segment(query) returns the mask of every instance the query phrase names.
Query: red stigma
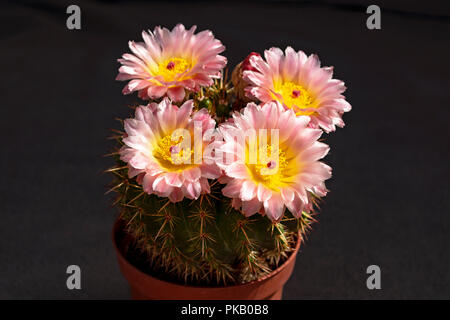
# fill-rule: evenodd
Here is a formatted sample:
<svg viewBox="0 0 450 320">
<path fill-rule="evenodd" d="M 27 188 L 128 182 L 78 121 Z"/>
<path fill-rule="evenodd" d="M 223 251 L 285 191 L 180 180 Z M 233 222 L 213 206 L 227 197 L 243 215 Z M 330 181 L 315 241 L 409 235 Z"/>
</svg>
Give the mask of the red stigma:
<svg viewBox="0 0 450 320">
<path fill-rule="evenodd" d="M 269 169 L 273 169 L 276 165 L 275 161 L 272 160 L 267 163 L 267 166 Z"/>
<path fill-rule="evenodd" d="M 292 96 L 295 98 L 299 97 L 301 93 L 301 91 L 299 90 L 293 90 L 292 92 Z"/>
<path fill-rule="evenodd" d="M 171 70 L 175 67 L 175 63 L 172 61 L 171 61 L 167 64 L 166 68 L 169 70 Z"/>
</svg>

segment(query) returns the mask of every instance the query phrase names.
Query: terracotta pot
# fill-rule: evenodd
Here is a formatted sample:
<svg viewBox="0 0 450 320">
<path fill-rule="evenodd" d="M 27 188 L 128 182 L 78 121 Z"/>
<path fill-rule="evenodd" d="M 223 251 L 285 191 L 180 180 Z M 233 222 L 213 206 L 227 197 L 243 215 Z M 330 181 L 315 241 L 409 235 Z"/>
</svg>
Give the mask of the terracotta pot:
<svg viewBox="0 0 450 320">
<path fill-rule="evenodd" d="M 278 268 L 268 275 L 260 279 L 247 283 L 239 285 L 210 287 L 192 286 L 179 284 L 161 280 L 151 276 L 141 271 L 125 259 L 124 254 L 124 243 L 130 240 L 129 236 L 124 232 L 124 224 L 122 220 L 117 220 L 114 225 L 113 232 L 113 241 L 117 256 L 120 269 L 122 273 L 129 283 L 133 299 L 160 300 L 282 300 L 282 295 L 283 287 L 292 274 L 300 244 L 300 241 L 297 242 L 295 249 L 286 261 Z"/>
</svg>

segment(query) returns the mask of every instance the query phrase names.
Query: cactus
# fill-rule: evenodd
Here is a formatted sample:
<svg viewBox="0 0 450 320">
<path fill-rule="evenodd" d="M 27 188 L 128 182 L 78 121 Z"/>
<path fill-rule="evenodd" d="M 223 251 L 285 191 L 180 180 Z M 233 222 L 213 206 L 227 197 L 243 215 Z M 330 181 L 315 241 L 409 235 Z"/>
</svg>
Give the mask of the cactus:
<svg viewBox="0 0 450 320">
<path fill-rule="evenodd" d="M 115 130 L 116 149 L 111 153 L 117 165 L 105 171 L 112 173 L 114 177 L 109 192 L 118 193 L 114 203 L 120 210 L 120 218 L 125 221 L 126 229 L 135 239 L 134 247 L 146 257 L 145 263 L 150 271 L 165 279 L 195 285 L 226 285 L 244 283 L 260 278 L 274 270 L 286 260 L 298 241 L 303 241 L 305 235 L 314 221 L 313 214 L 305 212 L 298 218 L 287 212 L 280 221 L 273 221 L 259 214 L 248 217 L 231 207 L 231 199 L 224 197 L 221 192 L 222 185 L 217 181 L 210 181 L 211 193 L 202 195 L 196 200 L 185 199 L 174 204 L 165 198 L 147 194 L 135 178 L 129 178 L 127 164 L 119 159 L 119 150 L 122 145 L 123 132 Z M 186 98 L 194 100 L 197 108 L 207 107 L 220 123 L 231 110 L 231 105 L 236 106 L 230 84 L 224 79 L 216 80 L 214 85 Z M 220 107 L 221 113 L 216 112 Z"/>
<path fill-rule="evenodd" d="M 118 207 L 126 230 L 134 240 L 127 256 L 139 268 L 160 278 L 189 284 L 218 286 L 245 283 L 265 276 L 282 264 L 304 238 L 314 220 L 320 199 L 328 193 L 324 180 L 331 178 L 332 168 L 321 161 L 329 151 L 329 146 L 319 140 L 323 132 L 329 133 L 344 125 L 342 115 L 352 109 L 342 94 L 346 88 L 343 82 L 333 78 L 333 67 L 320 67 L 318 56 L 288 47 L 283 51 L 274 47 L 264 51 L 264 57 L 254 52 L 236 66 L 231 75 L 231 82 L 227 81 L 226 57 L 219 54 L 226 48 L 209 30 L 195 33 L 196 25 L 188 29 L 178 23 L 172 30 L 160 27 L 142 33 L 143 42 L 129 41 L 131 53 L 122 54 L 117 80 L 128 81 L 122 91 L 125 95 L 136 91 L 140 99 L 150 100 L 149 105 L 136 107 L 134 118 L 122 120 L 125 132 L 114 130 L 115 148 L 111 153 L 116 165 L 108 170 L 114 177 L 109 191 L 118 194 L 113 204 Z"/>
<path fill-rule="evenodd" d="M 283 51 L 274 47 L 264 51 L 264 57 L 254 51 L 235 67 L 231 75 L 231 82 L 227 81 L 227 57 L 220 55 L 226 48 L 209 30 L 195 33 L 196 25 L 188 29 L 178 23 L 172 30 L 160 27 L 142 32 L 143 42 L 128 42 L 131 53 L 122 54 L 117 80 L 128 81 L 122 91 L 123 95 L 137 92 L 139 98 L 150 100 L 148 105 L 136 107 L 134 118 L 121 120 L 126 132 L 113 130 L 116 143 L 111 154 L 116 165 L 106 171 L 112 173 L 114 178 L 108 191 L 118 194 L 113 204 L 120 209 L 120 217 L 132 239 L 126 258 L 142 270 L 163 279 L 194 285 L 220 286 L 245 283 L 265 276 L 282 264 L 304 238 L 314 221 L 320 199 L 328 193 L 324 180 L 331 178 L 332 168 L 320 160 L 328 154 L 329 146 L 319 140 L 323 132 L 329 133 L 344 125 L 342 115 L 352 109 L 342 94 L 346 88 L 343 82 L 333 78 L 333 67 L 320 67 L 318 56 L 288 47 Z"/>
</svg>

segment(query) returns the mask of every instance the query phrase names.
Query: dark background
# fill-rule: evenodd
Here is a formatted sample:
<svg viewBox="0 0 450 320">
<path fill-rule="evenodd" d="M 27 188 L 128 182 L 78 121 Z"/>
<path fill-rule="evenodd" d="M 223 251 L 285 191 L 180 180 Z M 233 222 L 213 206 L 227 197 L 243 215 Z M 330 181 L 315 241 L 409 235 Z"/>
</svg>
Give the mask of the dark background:
<svg viewBox="0 0 450 320">
<path fill-rule="evenodd" d="M 319 219 L 298 257 L 295 272 L 285 288 L 285 299 L 319 298 L 358 299 L 450 298 L 450 213 L 449 170 L 450 10 L 444 1 L 342 1 L 311 2 L 176 2 L 169 4 L 144 2 L 100 1 L 43 1 L 2 3 L 0 10 L 1 113 L 0 206 L 0 299 L 52 298 L 79 299 L 129 298 L 128 287 L 118 269 L 110 237 L 111 228 L 117 212 L 109 206 L 111 198 L 103 195 L 110 177 L 100 172 L 113 164 L 112 160 L 102 157 L 111 145 L 106 139 L 109 127 L 120 128 L 114 117 L 126 117 L 130 111 L 126 106 L 140 101 L 136 95 L 122 96 L 121 89 L 125 83 L 114 81 L 119 65 L 115 60 L 128 51 L 127 40 L 141 40 L 140 31 L 159 25 L 171 27 L 180 21 L 188 27 L 197 23 L 198 30 L 211 29 L 227 48 L 225 53 L 232 68 L 251 51 L 261 51 L 272 46 L 284 48 L 289 45 L 308 53 L 318 53 L 323 65 L 335 65 L 335 77 L 345 81 L 348 88 L 346 95 L 354 109 L 344 116 L 346 127 L 326 136 L 332 150 L 325 161 L 333 167 L 333 177 L 327 185 L 331 191 L 325 200 Z M 82 8 L 82 30 L 71 31 L 66 28 L 66 6 L 75 3 Z M 82 268 L 82 290 L 69 291 L 66 287 L 66 267 L 73 263 Z M 371 31 L 366 28 L 366 7 L 372 3 L 380 5 L 382 12 L 382 29 Z M 366 286 L 366 267 L 372 264 L 380 265 L 382 275 L 382 289 L 370 291 Z"/>
</svg>

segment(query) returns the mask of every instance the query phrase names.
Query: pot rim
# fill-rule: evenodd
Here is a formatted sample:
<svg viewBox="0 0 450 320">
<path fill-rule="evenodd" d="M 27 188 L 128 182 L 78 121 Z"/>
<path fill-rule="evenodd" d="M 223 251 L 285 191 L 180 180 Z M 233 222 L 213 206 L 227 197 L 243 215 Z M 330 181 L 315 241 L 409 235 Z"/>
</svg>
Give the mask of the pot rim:
<svg viewBox="0 0 450 320">
<path fill-rule="evenodd" d="M 239 288 L 250 287 L 256 285 L 261 284 L 283 271 L 293 260 L 295 260 L 301 244 L 302 240 L 301 235 L 299 230 L 297 241 L 294 250 L 290 254 L 287 260 L 285 260 L 281 266 L 274 270 L 270 273 L 258 279 L 248 282 L 241 284 L 230 285 L 212 286 L 198 286 L 178 283 L 165 280 L 159 278 L 151 275 L 142 271 L 138 268 L 129 262 L 124 256 L 121 251 L 118 247 L 116 240 L 116 235 L 119 230 L 124 231 L 120 224 L 123 219 L 117 218 L 113 225 L 112 236 L 112 240 L 116 253 L 118 257 L 127 267 L 132 269 L 140 275 L 144 277 L 149 277 L 157 280 L 166 284 L 170 286 L 186 288 L 207 289 Z"/>
</svg>

